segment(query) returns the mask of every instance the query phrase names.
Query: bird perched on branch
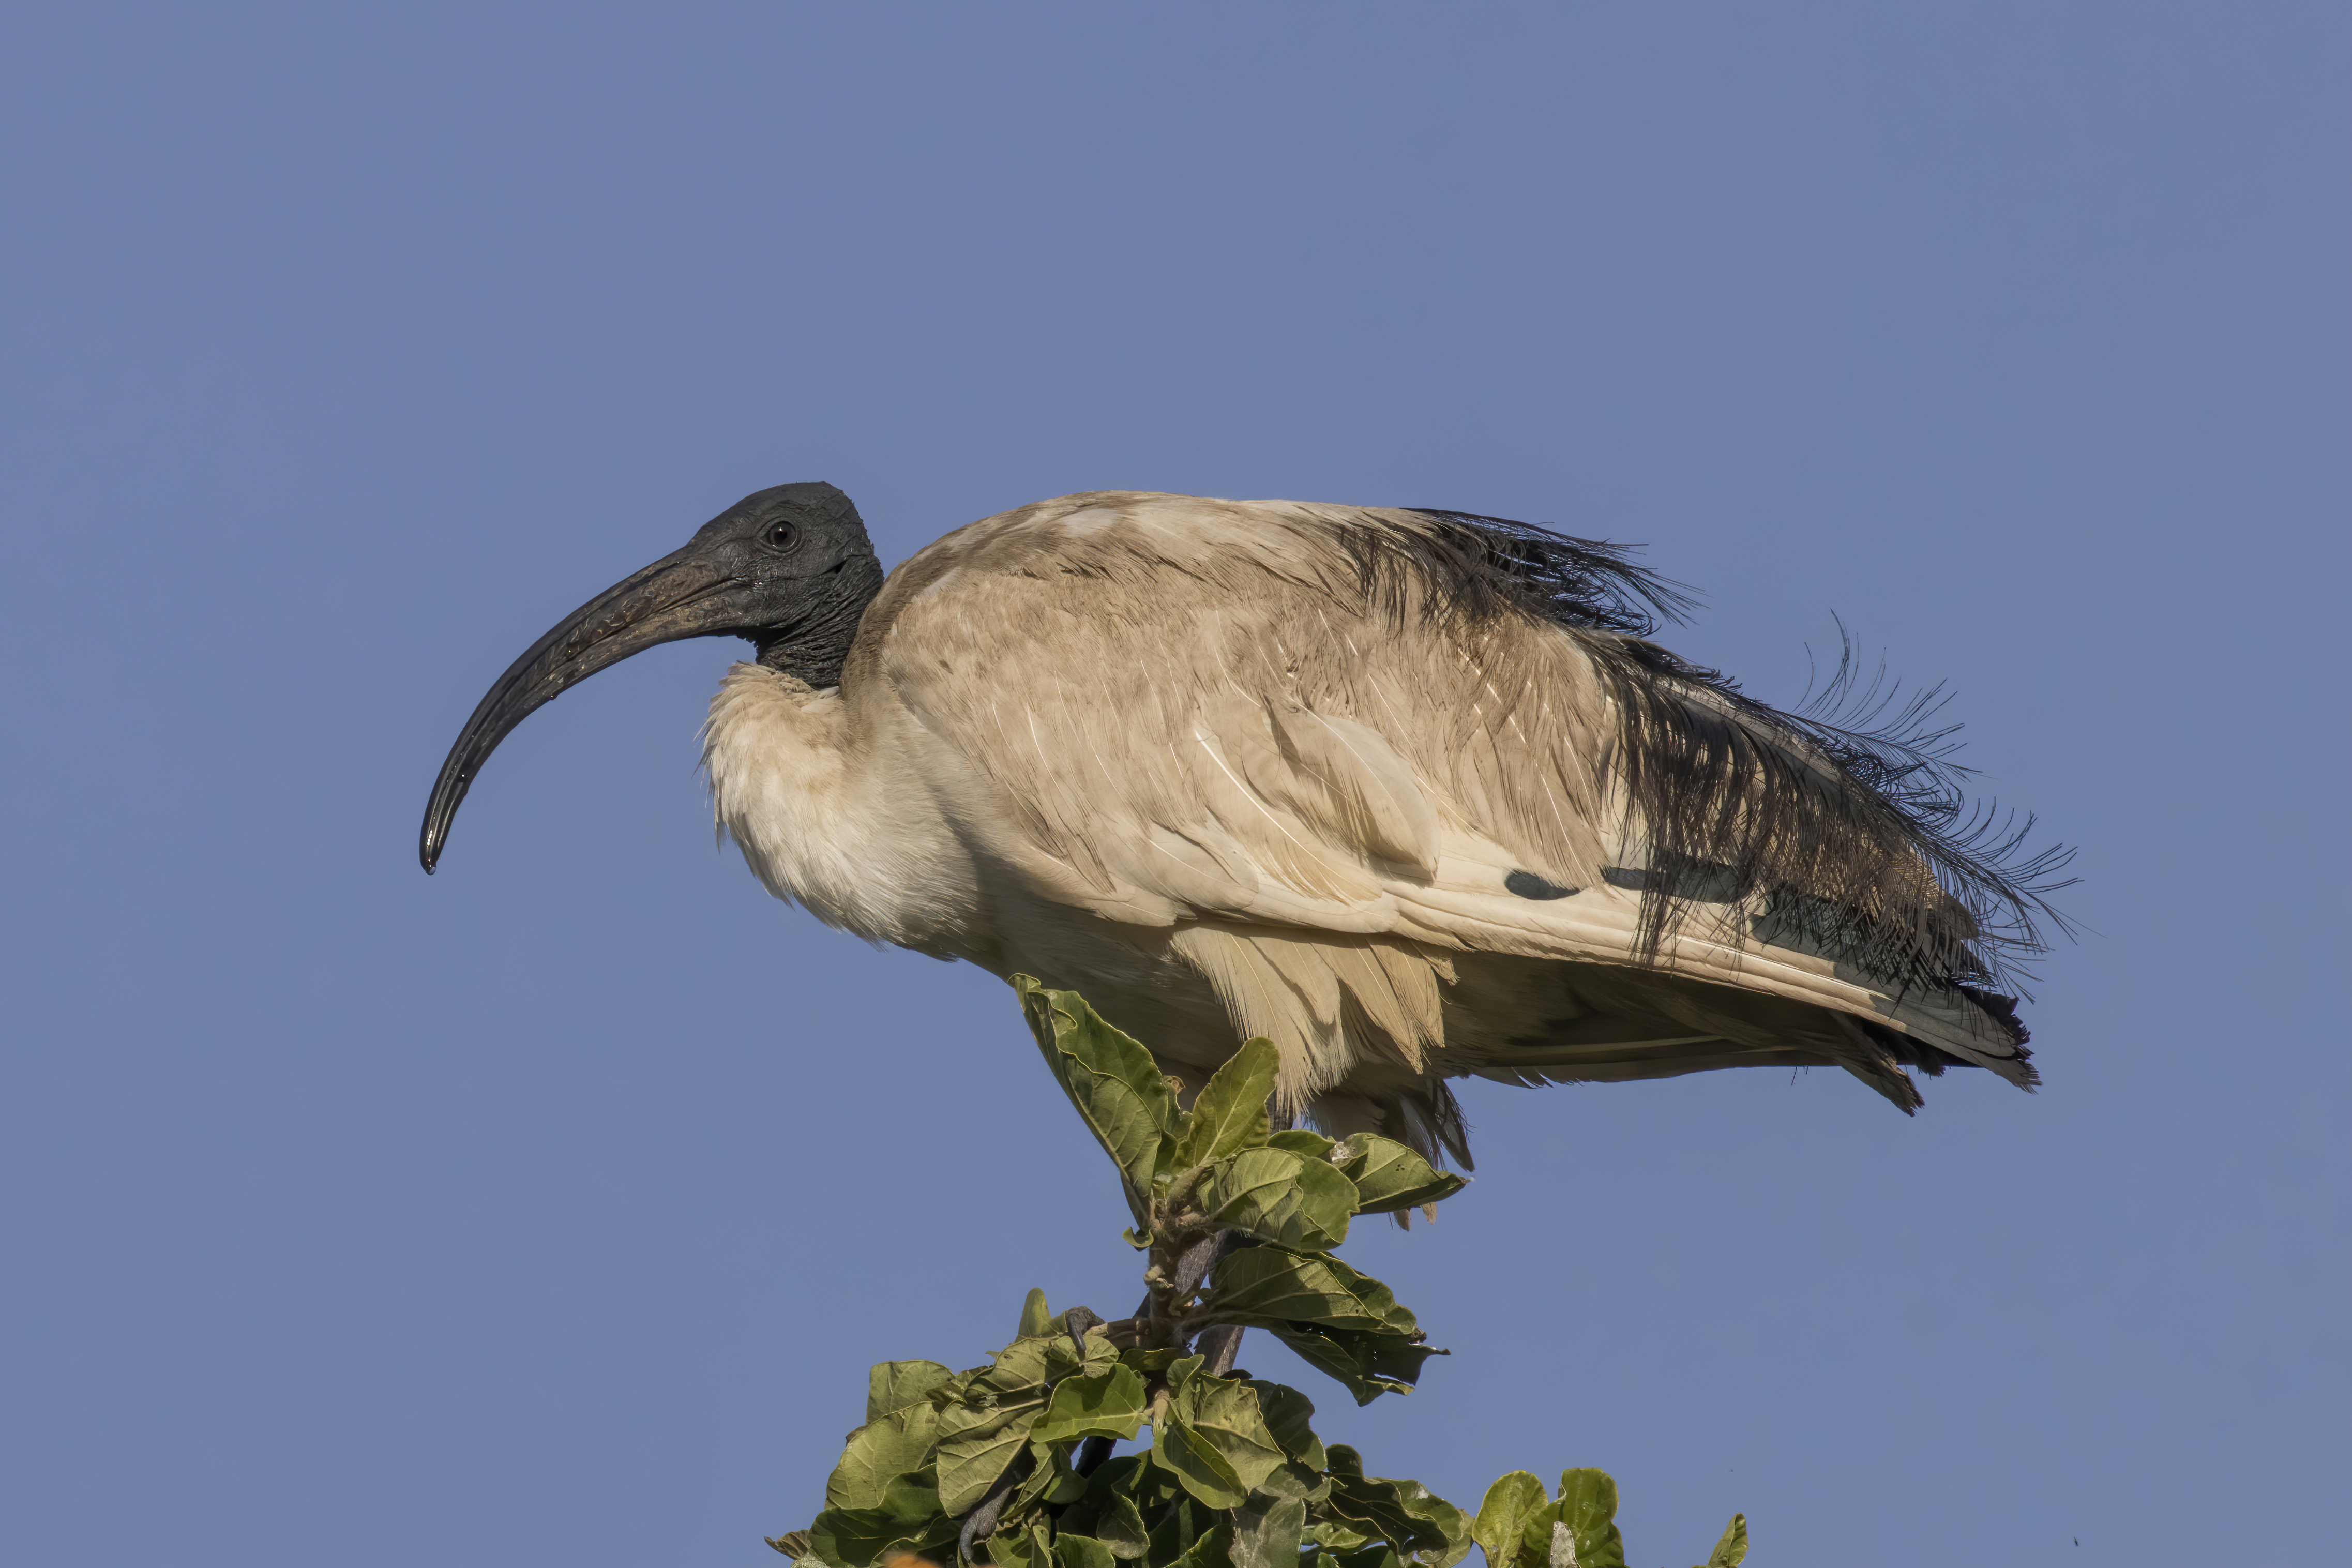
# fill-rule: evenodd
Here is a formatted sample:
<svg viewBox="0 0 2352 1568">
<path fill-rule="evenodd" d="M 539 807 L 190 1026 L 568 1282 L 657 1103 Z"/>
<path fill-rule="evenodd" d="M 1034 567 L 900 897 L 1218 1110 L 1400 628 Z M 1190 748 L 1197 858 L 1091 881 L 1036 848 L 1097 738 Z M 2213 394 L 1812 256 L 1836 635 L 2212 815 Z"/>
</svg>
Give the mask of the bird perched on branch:
<svg viewBox="0 0 2352 1568">
<path fill-rule="evenodd" d="M 421 860 L 432 871 L 458 805 L 493 749 L 530 711 L 592 673 L 658 642 L 740 636 L 757 651 L 728 672 L 709 707 L 703 752 L 718 823 L 772 892 L 856 935 L 1078 991 L 1193 1085 L 1254 1034 L 1279 1047 L 1278 1108 L 1339 1133 L 1369 1129 L 1468 1163 L 1462 1119 L 1445 1080 L 1469 1075 L 1516 1084 L 1641 1079 L 1743 1065 L 1843 1067 L 1907 1112 L 1920 1101 L 1909 1072 L 1980 1066 L 2025 1089 L 2037 1082 L 2006 979 L 2016 956 L 2038 951 L 2057 853 L 2021 854 L 2024 827 L 1968 806 L 1931 690 L 1881 724 L 1888 701 L 1843 661 L 1827 706 L 1779 712 L 1650 640 L 1690 600 L 1616 547 L 1473 513 L 1092 491 L 1021 508 L 956 530 L 885 574 L 851 500 L 832 485 L 801 482 L 752 494 L 547 632 L 488 690 L 446 758 L 424 820 Z"/>
</svg>

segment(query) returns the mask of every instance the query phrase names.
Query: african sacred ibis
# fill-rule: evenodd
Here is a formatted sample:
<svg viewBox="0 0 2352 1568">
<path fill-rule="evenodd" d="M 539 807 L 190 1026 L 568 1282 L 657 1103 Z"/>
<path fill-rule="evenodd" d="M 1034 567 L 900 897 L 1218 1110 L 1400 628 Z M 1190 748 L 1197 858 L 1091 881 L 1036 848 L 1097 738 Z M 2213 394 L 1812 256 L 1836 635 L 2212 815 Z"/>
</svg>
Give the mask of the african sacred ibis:
<svg viewBox="0 0 2352 1568">
<path fill-rule="evenodd" d="M 583 678 L 654 644 L 698 636 L 743 637 L 757 655 L 730 668 L 710 704 L 703 752 L 718 821 L 772 892 L 856 935 L 1077 990 L 1193 1085 L 1254 1033 L 1280 1047 L 1279 1105 L 1337 1133 L 1368 1128 L 1467 1160 L 1449 1078 L 1472 1075 L 1517 1084 L 1645 1079 L 1738 1066 L 1840 1066 L 1907 1111 L 1920 1100 L 1907 1070 L 1981 1066 L 2026 1089 L 2036 1081 L 2011 997 L 1995 994 L 2008 959 L 2035 950 L 2047 855 L 2011 867 L 2020 838 L 1964 810 L 1937 734 L 1868 734 L 1765 706 L 1648 639 L 1687 599 L 1614 548 L 1477 514 L 1125 492 L 1085 492 L 1014 510 L 953 531 L 885 574 L 851 500 L 830 484 L 800 482 L 754 493 L 547 632 L 488 690 L 449 753 L 430 797 L 420 853 L 433 870 L 457 808 L 490 752 L 527 714 Z"/>
</svg>

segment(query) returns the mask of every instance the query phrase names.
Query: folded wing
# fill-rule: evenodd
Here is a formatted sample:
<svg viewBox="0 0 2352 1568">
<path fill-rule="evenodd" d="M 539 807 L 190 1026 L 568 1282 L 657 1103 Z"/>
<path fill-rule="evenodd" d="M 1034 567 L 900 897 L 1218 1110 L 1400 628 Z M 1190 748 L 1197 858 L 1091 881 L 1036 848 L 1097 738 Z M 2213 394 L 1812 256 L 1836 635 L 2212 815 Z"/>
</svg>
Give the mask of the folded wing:
<svg viewBox="0 0 2352 1568">
<path fill-rule="evenodd" d="M 1139 957 L 1132 973 L 1066 973 L 1117 1018 L 1121 987 L 1148 989 L 1177 964 L 1213 989 L 1231 1037 L 1191 1048 L 1212 1060 L 1251 1032 L 1284 1047 L 1283 1095 L 1336 1124 L 1380 1125 L 1427 1145 L 1460 1142 L 1443 1078 L 1470 1074 L 1518 1082 L 1626 1079 L 1742 1065 L 1844 1066 L 1906 1110 L 1918 1100 L 1905 1067 L 1984 1066 L 2025 1087 L 2035 1081 L 2010 1000 L 1992 994 L 2004 952 L 2032 947 L 2039 900 L 1968 826 L 1937 757 L 1769 710 L 1649 641 L 1644 601 L 1672 609 L 1675 592 L 1604 547 L 1465 515 L 1108 492 L 1063 498 L 960 530 L 900 567 L 866 618 L 850 679 L 878 681 L 928 740 L 935 781 L 983 854 L 1045 906 L 1099 918 Z M 1015 962 L 1050 965 L 1055 943 L 1044 936 Z"/>
</svg>

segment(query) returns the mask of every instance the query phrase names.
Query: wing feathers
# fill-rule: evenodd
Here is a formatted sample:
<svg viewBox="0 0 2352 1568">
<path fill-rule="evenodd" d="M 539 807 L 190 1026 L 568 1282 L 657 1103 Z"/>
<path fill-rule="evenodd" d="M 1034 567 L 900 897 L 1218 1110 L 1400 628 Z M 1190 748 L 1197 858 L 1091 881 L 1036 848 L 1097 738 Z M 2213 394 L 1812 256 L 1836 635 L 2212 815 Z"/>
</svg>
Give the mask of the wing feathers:
<svg viewBox="0 0 2352 1568">
<path fill-rule="evenodd" d="M 1281 1043 L 1286 1104 L 1363 1093 L 1442 1145 L 1459 1129 L 1432 1075 L 1468 1072 L 1507 1079 L 1648 1076 L 1745 1063 L 1843 1065 L 1906 1109 L 1917 1099 L 1903 1068 L 1963 1060 L 2031 1081 L 2014 1015 L 1976 1000 L 2037 894 L 1951 854 L 1915 794 L 1824 725 L 1777 713 L 1648 642 L 1645 604 L 1670 611 L 1686 601 L 1609 548 L 1471 516 L 1104 492 L 1046 502 L 960 530 L 898 568 L 862 626 L 844 689 L 879 689 L 936 742 L 941 792 L 955 795 L 982 852 L 1042 894 L 1129 927 L 1151 927 L 1215 994 L 1234 1030 Z M 1515 1001 L 1485 994 L 1477 964 L 1453 979 L 1445 955 L 1502 954 L 1630 988 L 1624 1037 L 1510 1043 Z"/>
<path fill-rule="evenodd" d="M 1262 782 L 1260 793 L 1291 807 L 1323 829 L 1327 838 L 1356 845 L 1396 874 L 1424 879 L 1435 874 L 1439 831 L 1436 814 L 1410 770 L 1375 731 L 1348 719 L 1318 713 L 1307 708 L 1270 706 L 1267 713 L 1284 766 Z"/>
</svg>

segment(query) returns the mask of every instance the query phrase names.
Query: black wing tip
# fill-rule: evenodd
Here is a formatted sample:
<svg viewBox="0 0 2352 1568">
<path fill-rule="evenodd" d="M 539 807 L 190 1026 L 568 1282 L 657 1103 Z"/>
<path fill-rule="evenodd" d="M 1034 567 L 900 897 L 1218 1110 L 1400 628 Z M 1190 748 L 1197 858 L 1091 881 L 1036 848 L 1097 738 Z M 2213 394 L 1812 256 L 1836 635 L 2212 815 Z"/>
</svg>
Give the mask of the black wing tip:
<svg viewBox="0 0 2352 1568">
<path fill-rule="evenodd" d="M 1401 508 L 1477 537 L 1489 571 L 1507 584 L 1514 595 L 1545 616 L 1568 626 L 1646 637 L 1662 624 L 1685 624 L 1702 603 L 1696 589 L 1640 564 L 1631 557 L 1642 545 L 1570 536 L 1541 525 L 1485 514 L 1438 508 Z"/>
<path fill-rule="evenodd" d="M 1729 757 L 1752 751 L 1749 736 L 1697 734 L 1721 727 L 1706 715 L 1697 725 L 1670 693 L 1681 682 L 1706 688 L 1738 715 L 1733 729 L 1751 729 L 1827 761 L 1870 804 L 1843 826 L 1903 840 L 1931 867 L 1946 896 L 1966 911 L 1968 932 L 1920 946 L 1890 930 L 1849 956 L 1864 969 L 1892 962 L 1906 979 L 1943 987 L 1967 977 L 2008 985 L 2030 998 L 2031 960 L 2048 950 L 2045 930 L 2074 937 L 2074 926 L 2050 898 L 2074 882 L 2063 874 L 2074 851 L 2063 845 L 2032 847 L 2035 818 L 1970 796 L 1971 770 L 1956 760 L 1958 724 L 1943 714 L 1950 693 L 1941 683 L 1908 691 L 1864 659 L 1853 634 L 1840 619 L 1838 667 L 1787 711 L 1751 698 L 1722 672 L 1696 664 L 1649 640 L 1662 621 L 1681 622 L 1700 604 L 1694 591 L 1632 561 L 1633 545 L 1576 538 L 1515 520 L 1442 508 L 1406 508 L 1438 525 L 1423 547 L 1406 547 L 1437 583 L 1442 602 L 1475 615 L 1501 603 L 1578 631 L 1606 634 L 1595 646 L 1635 729 L 1653 729 L 1654 756 L 1634 755 L 1653 795 L 1647 816 L 1679 816 L 1700 859 L 1722 858 L 1707 824 L 1720 817 L 1712 796 L 1730 780 L 1696 774 L 1745 773 Z M 1644 900 L 1644 942 L 1654 945 L 1673 917 L 1664 895 Z M 1793 773 L 1779 780 L 1782 805 L 1802 817 L 1810 786 Z M 1988 1014 L 2023 1046 L 2013 996 Z M 1800 861 L 1825 852 L 1815 825 L 1790 850 Z"/>
<path fill-rule="evenodd" d="M 1955 983 L 1954 988 L 2005 1031 L 2020 1062 L 2029 1062 L 2032 1053 L 2025 1048 L 2032 1037 L 2031 1031 L 2019 1014 L 2020 996 L 2000 994 L 1964 983 Z"/>
<path fill-rule="evenodd" d="M 1738 682 L 1638 637 L 1609 638 L 1602 667 L 1624 703 L 1647 820 L 1704 847 L 1683 851 L 1696 859 L 1734 861 L 1766 882 L 1779 852 L 1771 845 L 1722 843 L 1722 792 L 1759 776 L 1790 838 L 1783 848 L 1817 879 L 1832 837 L 1859 832 L 1859 844 L 1901 839 L 1931 868 L 1945 897 L 1965 913 L 1965 929 L 1924 944 L 1865 918 L 1849 933 L 1843 957 L 1874 975 L 1947 989 L 1963 981 L 1990 982 L 2031 999 L 2032 961 L 2049 949 L 2045 930 L 2073 937 L 2074 926 L 2050 898 L 2074 881 L 2063 874 L 2074 852 L 2063 845 L 2032 848 L 2035 817 L 1970 796 L 1971 771 L 1953 759 L 1958 725 L 1941 716 L 1948 693 L 1940 684 L 1908 693 L 1864 664 L 1852 634 L 1841 624 L 1842 658 L 1825 683 L 1817 682 L 1795 710 L 1780 710 L 1744 693 Z M 1818 821 L 1801 770 L 1775 763 L 1776 745 L 1826 761 L 1853 787 L 1848 804 Z M 1692 712 L 1675 689 L 1703 687 L 1730 711 L 1721 720 Z M 1645 942 L 1679 917 L 1674 910 L 1644 902 Z M 2000 1022 L 2016 1030 L 2013 996 Z"/>
</svg>

